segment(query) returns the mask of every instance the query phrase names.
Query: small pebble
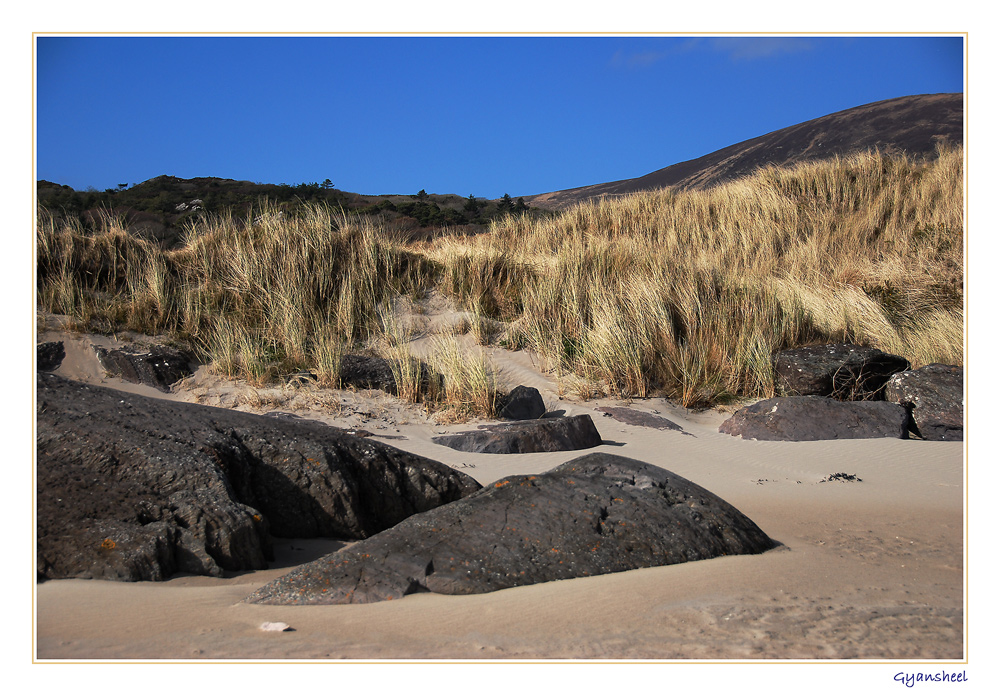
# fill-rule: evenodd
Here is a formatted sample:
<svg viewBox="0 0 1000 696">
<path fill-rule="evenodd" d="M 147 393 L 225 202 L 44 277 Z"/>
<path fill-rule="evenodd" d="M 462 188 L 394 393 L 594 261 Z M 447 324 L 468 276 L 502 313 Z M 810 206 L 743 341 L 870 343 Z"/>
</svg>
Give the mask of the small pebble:
<svg viewBox="0 0 1000 696">
<path fill-rule="evenodd" d="M 260 625 L 260 630 L 265 631 L 275 631 L 279 632 L 292 630 L 288 624 L 281 622 L 266 622 Z"/>
</svg>

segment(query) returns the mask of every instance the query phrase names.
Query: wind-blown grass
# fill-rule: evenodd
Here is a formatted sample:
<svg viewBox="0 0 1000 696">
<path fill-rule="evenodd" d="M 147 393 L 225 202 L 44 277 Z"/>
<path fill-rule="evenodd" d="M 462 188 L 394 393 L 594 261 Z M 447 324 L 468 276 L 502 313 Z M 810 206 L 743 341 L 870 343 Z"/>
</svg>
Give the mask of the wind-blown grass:
<svg viewBox="0 0 1000 696">
<path fill-rule="evenodd" d="M 441 240 L 429 255 L 444 266 L 450 292 L 467 303 L 494 291 L 495 317 L 518 325 L 522 343 L 546 356 L 553 368 L 588 377 L 612 395 L 642 397 L 658 391 L 689 405 L 708 404 L 733 395 L 770 396 L 774 385 L 770 355 L 779 350 L 818 341 L 851 341 L 902 354 L 917 366 L 931 362 L 963 363 L 963 151 L 945 150 L 929 163 L 871 153 L 787 169 L 767 168 L 745 179 L 705 191 L 641 193 L 577 206 L 562 215 L 541 222 L 510 217 L 494 224 L 488 236 Z"/>
<path fill-rule="evenodd" d="M 246 224 L 223 214 L 192 225 L 181 249 L 163 250 L 128 233 L 122 222 L 107 215 L 96 233 L 40 210 L 37 223 L 38 305 L 46 311 L 71 315 L 81 326 L 174 334 L 198 345 L 220 372 L 259 384 L 301 369 L 314 369 L 325 384 L 337 385 L 340 358 L 350 346 L 380 340 L 407 371 L 407 340 L 389 314 L 393 299 L 438 286 L 470 311 L 476 340 L 486 344 L 501 334 L 504 347 L 534 349 L 562 376 L 590 385 L 576 391 L 637 398 L 661 393 L 688 406 L 711 404 L 735 396 L 770 396 L 773 390 L 772 355 L 779 350 L 814 342 L 851 341 L 902 355 L 915 365 L 964 362 L 963 153 L 945 149 L 926 162 L 872 153 L 785 169 L 769 168 L 747 178 L 705 191 L 656 191 L 583 204 L 548 219 L 509 216 L 493 223 L 487 233 L 470 237 L 442 236 L 429 243 L 406 244 L 385 227 L 319 206 L 305 206 L 295 215 L 283 215 L 265 201 Z M 444 398 L 485 415 L 492 407 L 490 368 L 455 358 L 454 346 L 441 344 L 435 360 L 445 372 Z M 420 378 L 407 372 L 396 376 L 405 385 Z M 428 399 L 414 386 L 410 399 Z"/>
<path fill-rule="evenodd" d="M 321 206 L 306 207 L 300 216 L 286 217 L 265 202 L 248 225 L 227 216 L 209 218 L 187 231 L 183 248 L 166 251 L 127 233 L 120 222 L 108 217 L 99 231 L 89 235 L 78 225 L 40 213 L 38 227 L 38 301 L 41 308 L 110 330 L 125 328 L 148 333 L 168 332 L 193 341 L 225 375 L 244 377 L 256 383 L 304 368 L 317 368 L 331 384 L 340 359 L 336 345 L 367 340 L 380 333 L 379 312 L 396 295 L 416 292 L 435 276 L 428 261 L 405 249 L 392 232 Z"/>
</svg>

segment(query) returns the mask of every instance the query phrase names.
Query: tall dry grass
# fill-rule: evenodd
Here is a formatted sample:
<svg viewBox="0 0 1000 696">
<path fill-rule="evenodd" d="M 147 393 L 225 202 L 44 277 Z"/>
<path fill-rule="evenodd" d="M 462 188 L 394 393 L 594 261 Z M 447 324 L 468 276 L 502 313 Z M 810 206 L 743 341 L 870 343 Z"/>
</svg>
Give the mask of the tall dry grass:
<svg viewBox="0 0 1000 696">
<path fill-rule="evenodd" d="M 46 311 L 71 315 L 84 326 L 173 334 L 193 340 L 222 373 L 262 384 L 286 372 L 312 368 L 326 384 L 337 385 L 341 355 L 355 343 L 379 341 L 400 365 L 399 382 L 413 386 L 411 399 L 425 399 L 404 336 L 388 311 L 394 298 L 437 286 L 472 311 L 475 340 L 486 344 L 500 334 L 506 347 L 535 349 L 559 373 L 588 384 L 582 392 L 641 397 L 661 393 L 689 406 L 713 403 L 734 396 L 770 396 L 773 388 L 771 357 L 778 350 L 819 341 L 852 341 L 909 357 L 914 365 L 963 362 L 963 152 L 944 149 L 927 162 L 873 153 L 786 169 L 770 168 L 748 178 L 704 191 L 657 191 L 586 204 L 545 219 L 510 216 L 494 223 L 487 233 L 471 237 L 442 236 L 430 243 L 407 245 L 379 224 L 316 205 L 287 216 L 264 201 L 247 224 L 225 215 L 207 218 L 187 229 L 184 246 L 167 252 L 129 234 L 120 220 L 106 216 L 96 233 L 40 210 L 37 223 L 38 305 Z M 447 373 L 439 398 L 452 399 L 457 408 L 488 413 L 496 390 L 492 368 L 455 357 L 456 345 L 440 344 L 436 360 Z"/>
<path fill-rule="evenodd" d="M 924 162 L 872 153 L 787 169 L 768 168 L 749 178 L 704 191 L 642 193 L 580 205 L 544 222 L 511 217 L 494 224 L 489 234 L 465 239 L 441 239 L 427 254 L 445 268 L 446 288 L 471 308 L 473 303 L 519 328 L 518 342 L 543 354 L 553 368 L 585 376 L 611 394 L 640 397 L 662 392 L 688 406 L 712 403 L 732 395 L 769 396 L 773 390 L 772 353 L 809 342 L 850 340 L 906 356 L 917 366 L 931 362 L 963 363 L 963 154 L 960 150 L 941 150 L 935 159 Z"/>
<path fill-rule="evenodd" d="M 170 333 L 192 340 L 223 374 L 261 384 L 281 374 L 314 368 L 325 382 L 335 383 L 344 346 L 380 335 L 379 313 L 396 295 L 415 293 L 435 275 L 427 260 L 407 250 L 393 232 L 322 206 L 306 206 L 299 215 L 286 216 L 264 201 L 247 224 L 225 215 L 205 219 L 186 231 L 184 246 L 167 252 L 126 232 L 120 221 L 107 217 L 95 233 L 41 211 L 37 227 L 39 307 L 47 311 L 70 315 L 82 325 L 153 333 Z"/>
</svg>

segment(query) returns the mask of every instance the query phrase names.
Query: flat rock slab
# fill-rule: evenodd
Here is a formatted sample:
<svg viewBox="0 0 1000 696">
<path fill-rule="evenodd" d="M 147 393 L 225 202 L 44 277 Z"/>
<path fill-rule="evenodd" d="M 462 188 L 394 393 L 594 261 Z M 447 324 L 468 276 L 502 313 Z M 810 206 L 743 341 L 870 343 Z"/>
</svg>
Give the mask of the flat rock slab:
<svg viewBox="0 0 1000 696">
<path fill-rule="evenodd" d="M 902 357 L 885 353 L 877 349 L 849 344 L 827 344 L 799 348 L 780 352 L 775 357 L 775 386 L 779 396 L 829 396 L 842 400 L 878 400 L 883 398 L 884 386 L 893 374 L 909 369 L 910 362 Z"/>
<path fill-rule="evenodd" d="M 602 445 L 602 439 L 589 415 L 585 415 L 547 418 L 499 424 L 480 425 L 478 430 L 431 438 L 432 442 L 462 451 L 474 453 L 509 454 L 580 450 Z"/>
<path fill-rule="evenodd" d="M 902 406 L 884 401 L 838 401 L 827 397 L 808 396 L 804 397 L 780 397 L 764 400 L 739 410 L 721 424 L 719 431 L 745 439 L 779 441 L 803 441 L 880 438 L 908 438 L 909 413 Z"/>
<path fill-rule="evenodd" d="M 597 410 L 618 421 L 626 424 L 663 430 L 671 430 L 680 432 L 684 432 L 682 427 L 664 417 L 627 408 L 621 407 L 599 407 Z"/>
<path fill-rule="evenodd" d="M 904 371 L 893 376 L 886 386 L 886 400 L 901 404 L 910 410 L 914 426 L 918 435 L 926 440 L 959 441 L 964 438 L 964 371 L 961 367 L 934 363 L 911 371 Z"/>
<path fill-rule="evenodd" d="M 113 349 L 95 346 L 97 357 L 108 375 L 119 377 L 126 381 L 151 386 L 163 392 L 169 392 L 171 385 L 192 374 L 189 357 L 177 350 L 164 346 L 154 346 L 148 351 Z"/>
<path fill-rule="evenodd" d="M 411 517 L 385 532 L 303 566 L 257 590 L 244 601 L 261 604 L 351 604 L 397 599 L 412 593 L 473 594 L 550 581 L 695 561 L 724 555 L 761 553 L 777 545 L 747 517 L 719 497 L 692 482 L 654 465 L 614 455 L 595 453 L 572 460 L 542 475 L 507 477 L 462 500 Z"/>
<path fill-rule="evenodd" d="M 177 572 L 219 576 L 224 572 L 265 568 L 270 554 L 270 536 L 366 538 L 412 515 L 455 500 L 482 488 L 473 479 L 444 465 L 326 425 L 281 420 L 205 406 L 154 399 L 64 379 L 49 373 L 39 373 L 37 380 L 37 557 L 39 578 L 84 577 L 124 580 L 161 580 Z"/>
</svg>

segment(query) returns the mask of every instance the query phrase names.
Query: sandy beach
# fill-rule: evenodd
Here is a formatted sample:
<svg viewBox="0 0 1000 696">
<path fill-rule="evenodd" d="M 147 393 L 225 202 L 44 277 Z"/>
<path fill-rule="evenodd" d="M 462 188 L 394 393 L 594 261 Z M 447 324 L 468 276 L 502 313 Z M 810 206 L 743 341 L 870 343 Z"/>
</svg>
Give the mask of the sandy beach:
<svg viewBox="0 0 1000 696">
<path fill-rule="evenodd" d="M 596 449 L 653 463 L 706 487 L 743 511 L 781 546 L 761 555 L 728 557 L 509 589 L 475 596 L 412 595 L 397 601 L 345 606 L 259 606 L 241 602 L 249 593 L 300 564 L 341 548 L 345 542 L 331 539 L 282 539 L 275 542 L 276 561 L 270 569 L 220 578 L 177 576 L 163 582 L 122 583 L 73 579 L 48 581 L 35 586 L 37 661 L 422 660 L 877 660 L 959 661 L 965 659 L 963 545 L 964 443 L 885 439 L 794 443 L 745 441 L 717 432 L 733 408 L 691 412 L 660 399 L 625 402 L 613 399 L 579 400 L 560 393 L 551 376 L 534 367 L 530 355 L 485 348 L 509 376 L 540 389 L 549 409 L 592 416 L 605 443 Z M 167 395 L 103 375 L 89 345 L 114 339 L 43 332 L 37 340 L 64 340 L 67 356 L 56 374 L 148 395 L 262 412 L 277 410 L 347 428 L 365 428 L 387 444 L 441 461 L 487 485 L 506 475 L 542 473 L 582 453 L 578 452 L 512 455 L 466 454 L 432 443 L 432 436 L 468 429 L 472 424 L 439 424 L 418 406 L 403 404 L 380 392 L 298 392 L 280 397 L 218 379 L 204 368 Z M 603 406 L 625 407 L 670 418 L 683 432 L 628 425 L 597 410 Z M 267 633 L 259 628 L 265 622 L 286 622 L 293 630 Z M 852 474 L 857 480 L 823 480 L 836 473 Z"/>
</svg>

